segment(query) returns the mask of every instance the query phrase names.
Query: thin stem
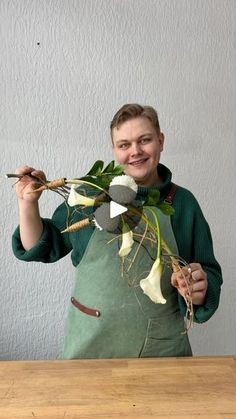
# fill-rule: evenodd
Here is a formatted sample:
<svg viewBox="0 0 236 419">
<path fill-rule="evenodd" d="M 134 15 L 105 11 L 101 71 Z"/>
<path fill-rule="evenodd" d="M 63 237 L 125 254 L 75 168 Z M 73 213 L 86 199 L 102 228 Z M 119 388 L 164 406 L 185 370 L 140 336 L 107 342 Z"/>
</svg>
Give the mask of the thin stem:
<svg viewBox="0 0 236 419">
<path fill-rule="evenodd" d="M 157 229 L 144 214 L 135 208 L 133 207 L 128 207 L 129 210 L 140 217 L 150 228 L 154 233 L 157 238 L 158 238 L 160 234 L 160 230 L 159 229 L 159 233 Z M 178 266 L 178 262 L 176 258 L 174 257 L 170 248 L 164 239 L 160 236 L 160 246 L 166 251 L 170 258 L 174 266 Z M 148 207 L 144 207 L 146 208 L 150 210 L 154 216 L 154 211 Z"/>
<path fill-rule="evenodd" d="M 98 189 L 102 191 L 106 194 L 109 195 L 107 191 L 106 191 L 101 187 L 97 186 L 99 185 L 94 184 L 91 182 L 86 181 L 77 179 L 65 179 L 65 183 L 68 184 L 86 184 Z"/>
<path fill-rule="evenodd" d="M 161 253 L 161 237 L 160 226 L 158 218 L 155 212 L 152 208 L 148 207 L 147 208 L 151 213 L 152 214 L 155 221 L 157 232 L 157 258 L 160 259 Z"/>
<path fill-rule="evenodd" d="M 44 184 L 47 182 L 45 181 L 39 177 L 37 176 L 32 175 L 31 173 L 19 174 L 13 173 L 15 174 L 9 173 L 11 174 L 6 174 L 5 177 L 8 178 L 16 178 L 20 179 L 26 176 L 27 176 L 39 182 L 40 183 Z"/>
</svg>

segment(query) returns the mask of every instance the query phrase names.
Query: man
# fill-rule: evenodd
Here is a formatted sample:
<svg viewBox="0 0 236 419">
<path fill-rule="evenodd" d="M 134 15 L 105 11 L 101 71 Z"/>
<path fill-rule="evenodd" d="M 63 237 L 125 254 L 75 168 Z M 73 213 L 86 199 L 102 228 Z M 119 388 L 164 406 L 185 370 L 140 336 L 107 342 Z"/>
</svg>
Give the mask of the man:
<svg viewBox="0 0 236 419">
<path fill-rule="evenodd" d="M 68 222 L 67 206 L 63 204 L 56 210 L 51 220 L 41 219 L 38 207 L 39 193 L 29 194 L 36 185 L 29 177 L 23 177 L 16 187 L 19 200 L 20 224 L 13 237 L 13 249 L 18 258 L 29 261 L 53 262 L 71 252 L 71 258 L 77 272 L 73 296 L 66 324 L 64 358 L 93 358 L 164 356 L 187 356 L 192 354 L 187 334 L 183 334 L 184 326 L 186 282 L 182 272 L 172 273 L 168 266 L 163 272 L 162 283 L 166 304 L 155 304 L 145 295 L 139 285 L 139 280 L 152 266 L 155 248 L 150 241 L 141 247 L 130 274 L 131 282 L 125 281 L 121 276 L 121 266 L 117 253 L 117 241 L 113 234 L 92 227 L 73 233 L 60 234 Z M 176 256 L 178 253 L 189 265 L 193 281 L 191 296 L 193 304 L 195 321 L 200 323 L 209 319 L 218 307 L 222 279 L 220 267 L 214 256 L 210 231 L 208 225 L 194 196 L 184 188 L 178 186 L 173 201 L 174 213 L 171 217 L 162 215 L 156 208 L 156 213 L 160 221 L 162 233 Z M 126 174 L 132 176 L 139 186 L 138 198 L 144 201 L 151 188 L 157 188 L 160 192 L 161 201 L 165 199 L 171 188 L 171 172 L 159 162 L 164 143 L 164 136 L 160 129 L 157 113 L 152 107 L 135 104 L 126 104 L 118 111 L 111 122 L 111 131 L 113 152 L 117 162 L 124 165 Z M 17 173 L 25 174 L 30 173 L 45 179 L 45 175 L 41 172 L 25 166 L 18 169 Z M 85 217 L 81 210 L 75 214 L 75 221 Z"/>
</svg>

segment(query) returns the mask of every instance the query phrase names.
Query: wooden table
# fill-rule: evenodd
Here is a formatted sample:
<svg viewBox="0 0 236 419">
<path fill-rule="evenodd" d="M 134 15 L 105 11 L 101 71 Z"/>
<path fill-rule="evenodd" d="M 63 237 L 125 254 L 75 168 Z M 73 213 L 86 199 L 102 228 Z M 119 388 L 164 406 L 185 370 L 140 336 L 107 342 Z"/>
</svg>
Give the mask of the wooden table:
<svg viewBox="0 0 236 419">
<path fill-rule="evenodd" d="M 236 356 L 234 357 L 163 358 L 95 360 L 49 361 L 0 361 L 0 419 L 31 418 L 55 419 L 120 418 L 166 418 L 199 418 L 203 419 L 222 418 L 236 418 Z"/>
</svg>

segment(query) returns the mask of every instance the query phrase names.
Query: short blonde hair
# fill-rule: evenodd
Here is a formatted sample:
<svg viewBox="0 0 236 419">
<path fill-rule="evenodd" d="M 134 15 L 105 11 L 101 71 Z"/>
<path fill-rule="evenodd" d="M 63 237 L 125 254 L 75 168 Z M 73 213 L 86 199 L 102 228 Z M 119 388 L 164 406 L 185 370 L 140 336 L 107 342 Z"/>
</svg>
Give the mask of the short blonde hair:
<svg viewBox="0 0 236 419">
<path fill-rule="evenodd" d="M 158 134 L 160 134 L 160 128 L 158 116 L 157 112 L 153 107 L 149 106 L 143 106 L 135 103 L 133 104 L 126 104 L 121 107 L 116 113 L 113 118 L 110 124 L 111 135 L 112 137 L 112 132 L 114 128 L 118 128 L 125 122 L 131 119 L 139 117 L 145 117 L 150 120 L 150 121 Z"/>
</svg>

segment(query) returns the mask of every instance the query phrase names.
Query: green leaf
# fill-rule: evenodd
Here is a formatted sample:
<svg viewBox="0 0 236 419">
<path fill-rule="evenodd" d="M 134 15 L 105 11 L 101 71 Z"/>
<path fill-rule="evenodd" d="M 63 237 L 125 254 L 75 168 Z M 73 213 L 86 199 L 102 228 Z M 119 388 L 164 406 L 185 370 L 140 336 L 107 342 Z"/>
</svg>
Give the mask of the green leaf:
<svg viewBox="0 0 236 419">
<path fill-rule="evenodd" d="M 109 174 L 103 175 L 102 173 L 102 175 L 99 179 L 100 184 L 98 185 L 105 189 L 109 189 L 108 188 L 113 178 L 113 175 Z"/>
<path fill-rule="evenodd" d="M 158 208 L 166 215 L 173 215 L 175 211 L 172 205 L 164 202 L 163 202 L 156 204 L 157 208 Z"/>
<path fill-rule="evenodd" d="M 160 195 L 160 191 L 157 189 L 150 189 L 149 193 L 147 194 L 154 199 L 155 199 L 156 203 L 159 201 Z"/>
<path fill-rule="evenodd" d="M 156 206 L 157 204 L 156 200 L 154 199 L 150 196 L 148 196 L 145 201 L 143 205 L 146 206 Z"/>
<path fill-rule="evenodd" d="M 93 184 L 96 184 L 93 182 L 97 179 L 96 178 L 91 176 L 86 175 L 80 178 L 79 179 L 83 181 L 89 182 Z"/>
<path fill-rule="evenodd" d="M 148 195 L 145 201 L 144 205 L 147 206 L 157 206 L 158 201 L 159 203 L 160 194 L 159 190 L 155 189 L 150 189 L 148 193 Z"/>
<path fill-rule="evenodd" d="M 97 160 L 99 161 L 96 161 L 90 170 L 87 174 L 87 175 L 96 176 L 100 176 L 104 165 L 104 162 L 101 160 Z"/>
<path fill-rule="evenodd" d="M 112 176 L 108 175 L 103 175 L 98 177 L 94 177 L 86 175 L 86 176 L 80 178 L 80 180 L 88 182 L 92 184 L 96 190 L 97 190 L 95 186 L 98 186 L 104 189 L 108 189 L 108 187 L 112 179 Z"/>
<path fill-rule="evenodd" d="M 115 164 L 114 160 L 112 160 L 106 167 L 103 171 L 103 173 L 112 173 L 112 172 L 114 168 Z"/>
<path fill-rule="evenodd" d="M 113 173 L 111 174 L 116 176 L 122 174 L 124 170 L 124 165 L 118 165 L 116 166 L 115 166 L 112 172 Z"/>
</svg>

